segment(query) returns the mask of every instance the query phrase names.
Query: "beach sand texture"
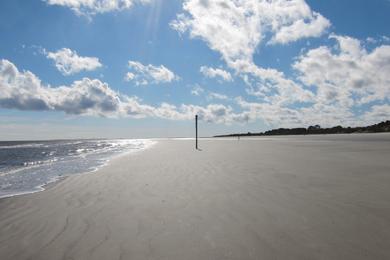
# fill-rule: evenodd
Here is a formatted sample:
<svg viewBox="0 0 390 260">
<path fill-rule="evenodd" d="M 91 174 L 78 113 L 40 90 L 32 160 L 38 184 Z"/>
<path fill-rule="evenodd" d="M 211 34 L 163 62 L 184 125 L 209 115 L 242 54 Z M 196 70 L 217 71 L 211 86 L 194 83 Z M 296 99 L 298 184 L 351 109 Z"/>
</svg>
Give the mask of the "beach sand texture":
<svg viewBox="0 0 390 260">
<path fill-rule="evenodd" d="M 112 161 L 109 165 L 94 173 L 72 176 L 43 192 L 0 200 L 0 259 L 168 259 L 355 259 L 390 259 L 390 134 L 370 135 L 359 135 L 277 137 L 204 140 L 200 141 L 201 152 L 194 149 L 194 140 L 162 140 L 148 150 L 123 156 Z"/>
</svg>

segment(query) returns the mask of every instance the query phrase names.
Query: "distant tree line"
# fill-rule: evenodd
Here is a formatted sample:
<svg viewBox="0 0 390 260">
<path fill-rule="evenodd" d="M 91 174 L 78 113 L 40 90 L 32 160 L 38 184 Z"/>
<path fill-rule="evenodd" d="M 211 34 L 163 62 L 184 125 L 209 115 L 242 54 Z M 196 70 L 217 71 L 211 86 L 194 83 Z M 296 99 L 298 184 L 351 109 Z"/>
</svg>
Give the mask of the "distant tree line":
<svg viewBox="0 0 390 260">
<path fill-rule="evenodd" d="M 300 135 L 323 134 L 329 134 L 364 133 L 373 133 L 386 132 L 390 132 L 390 121 L 389 120 L 373 125 L 362 127 L 347 127 L 337 126 L 329 128 L 323 128 L 319 125 L 310 126 L 307 128 L 282 128 L 270 130 L 263 132 L 253 133 L 249 132 L 245 133 L 239 133 L 223 135 L 218 135 L 213 137 L 228 137 L 251 136 L 261 136 L 284 135 Z"/>
</svg>

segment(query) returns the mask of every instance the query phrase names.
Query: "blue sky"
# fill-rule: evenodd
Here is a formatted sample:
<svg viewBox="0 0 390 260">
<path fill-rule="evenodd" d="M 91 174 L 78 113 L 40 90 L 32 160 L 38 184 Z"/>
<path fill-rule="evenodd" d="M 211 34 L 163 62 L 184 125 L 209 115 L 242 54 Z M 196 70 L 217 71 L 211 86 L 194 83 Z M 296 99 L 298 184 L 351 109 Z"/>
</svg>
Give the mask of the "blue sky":
<svg viewBox="0 0 390 260">
<path fill-rule="evenodd" d="M 390 0 L 271 1 L 251 0 L 241 2 L 213 0 L 111 0 L 107 1 L 61 0 L 5 0 L 0 2 L 0 139 L 39 139 L 93 137 L 146 137 L 191 136 L 193 131 L 193 116 L 198 113 L 202 119 L 201 134 L 206 135 L 235 132 L 256 132 L 278 127 L 308 126 L 316 123 L 324 126 L 343 125 L 365 125 L 389 119 L 390 111 L 390 17 Z"/>
</svg>

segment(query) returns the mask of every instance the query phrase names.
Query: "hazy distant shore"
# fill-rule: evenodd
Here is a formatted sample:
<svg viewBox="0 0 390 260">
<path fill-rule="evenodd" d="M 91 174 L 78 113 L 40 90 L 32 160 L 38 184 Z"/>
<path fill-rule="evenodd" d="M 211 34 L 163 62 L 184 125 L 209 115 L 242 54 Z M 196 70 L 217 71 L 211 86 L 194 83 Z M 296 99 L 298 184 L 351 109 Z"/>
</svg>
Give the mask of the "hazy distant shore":
<svg viewBox="0 0 390 260">
<path fill-rule="evenodd" d="M 113 159 L 109 164 L 92 174 L 71 176 L 42 192 L 8 198 L 0 199 L 0 259 L 355 259 L 390 259 L 390 163 L 390 134 L 366 135 L 347 135 L 257 138 L 234 140 L 212 139 L 200 141 L 201 151 L 195 151 L 193 140 L 160 140 L 152 148 Z"/>
</svg>

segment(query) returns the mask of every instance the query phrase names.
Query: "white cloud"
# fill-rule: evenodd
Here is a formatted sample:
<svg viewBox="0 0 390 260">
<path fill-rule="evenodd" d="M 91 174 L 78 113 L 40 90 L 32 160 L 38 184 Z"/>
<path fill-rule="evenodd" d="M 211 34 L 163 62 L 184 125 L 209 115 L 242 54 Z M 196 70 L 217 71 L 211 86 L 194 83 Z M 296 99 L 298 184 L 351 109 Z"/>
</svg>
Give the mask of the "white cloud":
<svg viewBox="0 0 390 260">
<path fill-rule="evenodd" d="M 275 33 L 275 34 L 269 43 L 275 44 L 276 43 L 286 44 L 290 42 L 296 41 L 303 38 L 316 37 L 321 36 L 324 32 L 324 30 L 330 26 L 330 22 L 325 18 L 318 13 L 312 12 L 311 14 L 301 18 L 294 21 L 289 25 L 280 27 Z"/>
<path fill-rule="evenodd" d="M 365 104 L 376 100 L 382 101 L 390 98 L 390 78 L 388 74 L 390 70 L 390 45 L 385 45 L 379 46 L 369 53 L 361 45 L 360 41 L 352 38 L 332 35 L 331 37 L 337 41 L 338 50 L 334 52 L 331 48 L 324 46 L 311 50 L 299 57 L 293 66 L 299 73 L 299 78 L 306 86 L 313 86 L 317 89 L 316 100 L 317 103 L 338 105 L 348 107 L 355 105 Z"/>
<path fill-rule="evenodd" d="M 243 77 L 244 80 L 249 87 L 246 92 L 250 95 L 256 96 L 265 102 L 283 105 L 290 105 L 296 103 L 303 103 L 312 102 L 313 100 L 314 93 L 308 89 L 304 88 L 299 84 L 292 80 L 287 78 L 283 73 L 274 69 L 265 69 L 252 64 L 245 66 L 242 71 L 246 73 Z"/>
<path fill-rule="evenodd" d="M 197 84 L 192 88 L 191 93 L 192 95 L 199 96 L 204 92 L 204 89 L 200 86 Z"/>
<path fill-rule="evenodd" d="M 103 67 L 98 58 L 94 57 L 82 57 L 78 55 L 76 51 L 73 51 L 67 48 L 63 48 L 55 52 L 50 52 L 44 51 L 47 58 L 52 59 L 55 63 L 56 68 L 64 75 L 69 75 L 81 72 L 82 71 L 91 71 L 101 67 Z"/>
<path fill-rule="evenodd" d="M 152 0 L 44 0 L 47 4 L 52 5 L 57 5 L 67 7 L 73 10 L 76 14 L 81 15 L 94 15 L 100 13 L 115 11 L 119 11 L 130 8 L 136 3 L 148 3 Z"/>
<path fill-rule="evenodd" d="M 287 127 L 306 127 L 310 125 L 319 124 L 322 126 L 329 127 L 337 125 L 353 126 L 361 124 L 363 122 L 360 117 L 356 117 L 349 109 L 341 109 L 335 106 L 328 106 L 316 105 L 300 108 L 285 106 L 279 104 L 269 103 L 248 102 L 239 97 L 237 100 L 238 105 L 247 112 L 249 120 L 253 121 L 260 118 L 272 128 Z"/>
<path fill-rule="evenodd" d="M 285 126 L 302 126 L 302 122 L 300 118 L 299 112 L 293 109 L 288 108 L 284 108 L 278 105 L 267 103 L 248 102 L 240 97 L 236 99 L 237 104 L 246 111 L 247 115 L 247 121 L 253 121 L 260 118 L 261 119 L 270 126 L 282 127 Z"/>
<path fill-rule="evenodd" d="M 229 123 L 242 120 L 246 115 L 235 114 L 230 107 L 218 104 L 211 104 L 205 107 L 198 106 L 187 104 L 183 104 L 179 106 L 163 103 L 159 106 L 153 106 L 145 104 L 137 97 L 131 97 L 118 93 L 110 88 L 108 84 L 96 79 L 83 78 L 82 80 L 76 81 L 69 86 L 52 87 L 43 85 L 39 78 L 29 71 L 19 71 L 14 64 L 7 60 L 0 60 L 0 107 L 10 109 L 44 111 L 61 111 L 67 114 L 80 115 L 89 115 L 109 117 L 130 117 L 135 118 L 154 117 L 172 120 L 192 120 L 197 113 L 200 119 L 207 122 L 222 123 Z"/>
<path fill-rule="evenodd" d="M 209 78 L 216 78 L 220 80 L 218 81 L 226 81 L 230 82 L 233 80 L 231 75 L 229 72 L 222 69 L 217 68 L 213 68 L 205 66 L 203 66 L 200 68 L 200 72 L 205 76 Z"/>
<path fill-rule="evenodd" d="M 54 110 L 63 111 L 68 114 L 89 114 L 104 115 L 113 113 L 119 110 L 121 101 L 117 93 L 110 89 L 107 84 L 97 80 L 92 80 L 85 78 L 79 81 L 75 81 L 71 86 L 62 86 L 55 88 L 43 85 L 38 77 L 29 71 L 21 72 L 17 69 L 15 65 L 6 60 L 0 60 L 0 106 L 6 108 L 24 110 Z"/>
<path fill-rule="evenodd" d="M 372 37 L 367 37 L 366 40 L 367 43 L 373 44 L 377 44 L 378 42 L 378 40 Z"/>
<path fill-rule="evenodd" d="M 136 85 L 143 85 L 163 83 L 168 83 L 179 79 L 180 78 L 170 70 L 162 65 L 158 66 L 150 65 L 152 64 L 147 65 L 143 65 L 142 63 L 135 61 L 129 61 L 128 64 L 129 68 L 131 71 L 126 74 L 125 79 L 127 81 L 134 81 Z"/>
<path fill-rule="evenodd" d="M 390 42 L 390 37 L 386 36 L 383 36 L 381 37 L 382 41 L 386 42 Z"/>
<path fill-rule="evenodd" d="M 223 100 L 227 100 L 230 98 L 226 95 L 222 94 L 213 92 L 209 92 L 208 95 L 209 99 L 216 99 Z"/>
<path fill-rule="evenodd" d="M 176 20 L 171 22 L 171 27 L 181 33 L 188 31 L 192 38 L 200 38 L 206 42 L 212 50 L 220 52 L 223 58 L 229 66 L 234 67 L 235 62 L 240 61 L 251 62 L 254 54 L 258 45 L 268 37 L 270 43 L 283 43 L 283 44 L 303 38 L 320 36 L 331 24 L 326 18 L 311 10 L 304 0 L 280 0 L 276 1 L 262 0 L 249 0 L 245 1 L 225 0 L 186 0 L 183 4 L 184 13 L 178 15 Z"/>
<path fill-rule="evenodd" d="M 192 88 L 191 93 L 192 95 L 196 96 L 200 96 L 203 94 L 205 94 L 206 98 L 208 101 L 213 100 L 229 100 L 229 97 L 226 95 L 210 91 L 205 91 L 202 87 L 197 84 Z"/>
<path fill-rule="evenodd" d="M 384 104 L 380 105 L 377 105 L 373 106 L 370 110 L 363 114 L 363 120 L 364 122 L 368 122 L 371 124 L 375 124 L 379 122 L 389 120 L 390 118 L 390 105 L 388 104 Z"/>
<path fill-rule="evenodd" d="M 241 120 L 241 114 L 235 114 L 231 107 L 219 104 L 211 104 L 204 107 L 199 106 L 195 105 L 188 105 L 184 104 L 179 107 L 167 104 L 162 104 L 155 112 L 158 117 L 175 120 L 192 120 L 197 113 L 200 120 L 211 123 L 220 123 L 229 124 Z"/>
<path fill-rule="evenodd" d="M 130 81 L 134 79 L 136 77 L 134 73 L 128 72 L 127 74 L 126 72 L 125 79 L 126 81 Z"/>
</svg>

